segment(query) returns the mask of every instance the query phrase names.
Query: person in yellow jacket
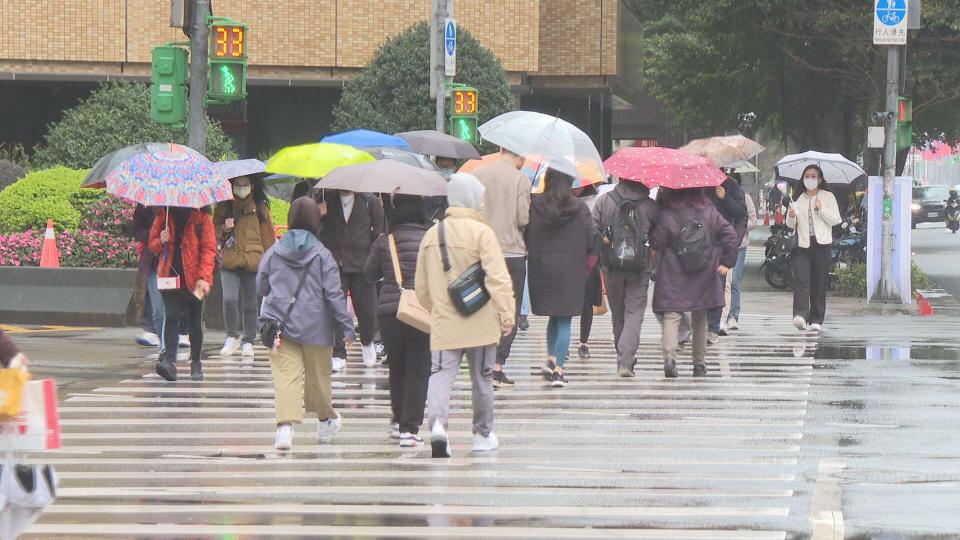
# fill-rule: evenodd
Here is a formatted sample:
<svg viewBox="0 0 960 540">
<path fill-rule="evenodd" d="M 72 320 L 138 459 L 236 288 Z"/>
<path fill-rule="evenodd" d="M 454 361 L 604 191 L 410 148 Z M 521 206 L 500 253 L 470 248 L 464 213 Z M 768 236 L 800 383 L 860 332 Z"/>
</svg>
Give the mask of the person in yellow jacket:
<svg viewBox="0 0 960 540">
<path fill-rule="evenodd" d="M 512 283 L 497 236 L 481 216 L 485 188 L 472 174 L 452 174 L 448 186 L 448 207 L 445 220 L 431 228 L 423 238 L 418 256 L 415 286 L 419 301 L 432 315 L 431 330 L 432 369 L 428 386 L 427 405 L 432 433 L 431 441 L 433 457 L 450 457 L 452 452 L 446 432 L 450 397 L 463 355 L 467 357 L 472 381 L 473 425 L 473 451 L 490 451 L 498 448 L 498 441 L 493 431 L 493 372 L 497 354 L 497 346 L 502 336 L 510 335 L 515 323 L 515 302 Z M 482 308 L 468 316 L 461 315 L 451 300 L 447 285 L 479 261 L 485 274 L 485 287 L 491 299 Z M 450 268 L 449 272 L 444 271 L 439 234 L 439 227 L 443 227 Z"/>
<path fill-rule="evenodd" d="M 221 257 L 221 282 L 223 293 L 223 309 L 227 338 L 219 354 L 225 357 L 232 356 L 242 346 L 241 355 L 243 362 L 250 363 L 254 358 L 253 344 L 256 337 L 259 308 L 256 286 L 256 276 L 261 257 L 276 241 L 268 201 L 264 192 L 262 179 L 258 176 L 243 176 L 230 179 L 235 199 L 217 204 L 213 218 Z"/>
</svg>

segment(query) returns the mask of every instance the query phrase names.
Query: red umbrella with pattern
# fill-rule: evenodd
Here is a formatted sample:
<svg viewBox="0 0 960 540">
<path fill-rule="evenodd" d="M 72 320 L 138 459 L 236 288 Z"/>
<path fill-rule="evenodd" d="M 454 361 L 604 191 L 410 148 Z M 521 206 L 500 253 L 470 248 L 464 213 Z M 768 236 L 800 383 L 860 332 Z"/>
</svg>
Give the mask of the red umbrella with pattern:
<svg viewBox="0 0 960 540">
<path fill-rule="evenodd" d="M 713 187 L 721 185 L 727 176 L 709 159 L 673 149 L 657 147 L 627 147 L 618 151 L 603 163 L 607 172 L 624 180 L 639 182 L 649 187 L 659 186 L 674 189 Z"/>
</svg>

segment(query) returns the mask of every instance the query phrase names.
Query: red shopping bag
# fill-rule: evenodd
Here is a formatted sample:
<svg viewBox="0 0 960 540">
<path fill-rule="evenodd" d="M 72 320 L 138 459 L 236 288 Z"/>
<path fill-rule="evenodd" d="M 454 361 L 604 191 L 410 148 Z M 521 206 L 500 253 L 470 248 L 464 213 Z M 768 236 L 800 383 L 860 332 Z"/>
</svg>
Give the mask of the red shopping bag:
<svg viewBox="0 0 960 540">
<path fill-rule="evenodd" d="M 46 450 L 59 449 L 61 445 L 61 438 L 55 381 L 51 379 L 29 381 L 23 391 L 21 413 L 9 421 L 0 423 L 0 448 L 17 451 L 28 450 Z"/>
</svg>

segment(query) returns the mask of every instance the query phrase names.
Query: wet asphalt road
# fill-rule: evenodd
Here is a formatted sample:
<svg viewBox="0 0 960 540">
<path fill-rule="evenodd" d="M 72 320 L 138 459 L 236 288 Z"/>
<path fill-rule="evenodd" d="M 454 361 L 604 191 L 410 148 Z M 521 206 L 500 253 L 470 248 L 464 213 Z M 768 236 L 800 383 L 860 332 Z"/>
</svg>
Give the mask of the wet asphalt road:
<svg viewBox="0 0 960 540">
<path fill-rule="evenodd" d="M 28 537 L 138 538 L 307 537 L 475 537 L 574 538 L 614 536 L 634 538 L 960 538 L 960 370 L 959 323 L 952 317 L 883 317 L 866 313 L 858 302 L 831 298 L 825 335 L 801 334 L 789 326 L 789 295 L 748 293 L 741 330 L 709 351 L 710 378 L 693 381 L 686 361 L 678 381 L 663 380 L 658 358 L 658 326 L 651 316 L 645 328 L 637 379 L 617 379 L 608 318 L 599 319 L 593 332 L 593 359 L 569 361 L 570 387 L 553 391 L 532 370 L 544 358 L 544 319 L 519 337 L 508 372 L 519 381 L 516 389 L 498 392 L 495 424 L 502 448 L 492 455 L 469 453 L 469 381 L 462 376 L 455 390 L 451 423 L 455 456 L 452 460 L 430 460 L 427 450 L 400 450 L 385 436 L 389 404 L 385 367 L 367 371 L 354 356 L 345 374 L 335 376 L 334 403 L 344 416 L 344 431 L 328 446 L 311 441 L 312 423 L 298 430 L 294 454 L 284 457 L 273 452 L 272 391 L 267 362 L 241 368 L 238 359 L 209 358 L 204 383 L 162 383 L 152 373 L 147 351 L 132 344 L 133 329 L 17 334 L 18 341 L 34 360 L 35 373 L 59 378 L 65 449 L 31 457 L 57 466 L 63 481 L 59 502 L 48 510 Z M 210 335 L 211 350 L 222 336 Z"/>
<path fill-rule="evenodd" d="M 960 298 L 960 234 L 946 234 L 947 229 L 942 224 L 920 224 L 912 234 L 912 247 L 915 261 L 942 287 L 955 297 Z"/>
</svg>

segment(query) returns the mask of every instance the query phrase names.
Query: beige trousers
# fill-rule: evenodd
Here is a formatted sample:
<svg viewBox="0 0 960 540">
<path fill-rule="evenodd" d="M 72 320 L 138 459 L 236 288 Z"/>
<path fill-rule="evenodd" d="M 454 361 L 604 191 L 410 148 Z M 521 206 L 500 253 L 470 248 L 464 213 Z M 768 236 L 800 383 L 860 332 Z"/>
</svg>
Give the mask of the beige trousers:
<svg viewBox="0 0 960 540">
<path fill-rule="evenodd" d="M 732 267 L 726 275 L 725 284 L 725 304 L 721 316 L 721 328 L 726 328 L 727 322 L 729 318 L 731 307 L 733 276 L 733 270 Z"/>
<path fill-rule="evenodd" d="M 283 339 L 277 352 L 269 352 L 275 389 L 275 407 L 277 424 L 302 422 L 304 414 L 304 403 L 308 413 L 315 413 L 319 419 L 327 419 L 336 416 L 332 403 L 331 378 L 331 360 L 333 347 L 322 347 L 298 344 L 288 339 Z"/>
<path fill-rule="evenodd" d="M 683 313 L 675 312 L 667 312 L 663 314 L 662 335 L 662 352 L 664 363 L 668 364 L 677 361 L 678 335 Z M 704 364 L 707 350 L 707 310 L 691 311 L 692 345 L 693 360 L 694 364 Z"/>
</svg>

